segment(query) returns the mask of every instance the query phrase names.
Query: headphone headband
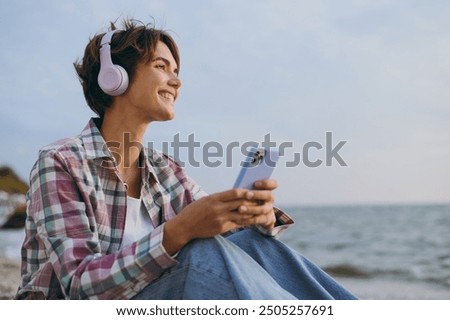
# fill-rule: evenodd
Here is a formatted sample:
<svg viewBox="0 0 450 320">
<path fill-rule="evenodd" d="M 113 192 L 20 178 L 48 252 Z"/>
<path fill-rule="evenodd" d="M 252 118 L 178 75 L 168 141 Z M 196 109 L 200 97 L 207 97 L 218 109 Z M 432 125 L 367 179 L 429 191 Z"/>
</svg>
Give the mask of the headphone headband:
<svg viewBox="0 0 450 320">
<path fill-rule="evenodd" d="M 100 47 L 104 46 L 103 45 L 108 43 L 109 44 L 111 43 L 112 37 L 118 31 L 117 29 L 115 30 L 110 31 L 106 33 L 105 33 L 101 40 Z"/>
</svg>

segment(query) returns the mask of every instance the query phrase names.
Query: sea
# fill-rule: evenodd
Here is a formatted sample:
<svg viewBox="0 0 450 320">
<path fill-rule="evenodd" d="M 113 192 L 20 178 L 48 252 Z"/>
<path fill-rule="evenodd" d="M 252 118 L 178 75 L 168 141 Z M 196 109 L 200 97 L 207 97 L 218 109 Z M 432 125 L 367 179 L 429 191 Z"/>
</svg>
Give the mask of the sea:
<svg viewBox="0 0 450 320">
<path fill-rule="evenodd" d="M 405 299 L 423 300 L 428 299 L 441 299 L 450 300 L 450 204 L 425 205 L 380 205 L 322 206 L 282 207 L 284 211 L 294 218 L 295 224 L 280 236 L 281 240 L 325 270 L 349 290 L 362 299 Z M 0 230 L 0 257 L 16 260 L 20 260 L 20 247 L 24 234 L 24 229 L 18 230 Z"/>
</svg>

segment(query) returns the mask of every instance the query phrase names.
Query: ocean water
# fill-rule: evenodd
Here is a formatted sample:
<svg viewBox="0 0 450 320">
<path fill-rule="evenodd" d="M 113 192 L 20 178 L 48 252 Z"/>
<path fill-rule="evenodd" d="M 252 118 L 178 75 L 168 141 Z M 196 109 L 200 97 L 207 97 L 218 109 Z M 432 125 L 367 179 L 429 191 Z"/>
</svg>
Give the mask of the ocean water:
<svg viewBox="0 0 450 320">
<path fill-rule="evenodd" d="M 282 208 L 295 219 L 296 224 L 287 230 L 280 239 L 335 276 L 341 283 L 360 297 L 367 299 L 450 299 L 450 205 L 397 205 L 395 206 L 350 206 L 328 207 L 300 207 Z M 20 247 L 25 230 L 0 230 L 0 257 L 20 260 Z"/>
<path fill-rule="evenodd" d="M 281 239 L 332 274 L 341 277 L 343 283 L 355 288 L 361 296 L 369 298 L 450 299 L 450 205 L 395 205 L 391 206 L 357 206 L 282 208 L 294 217 L 296 224 L 285 232 Z"/>
<path fill-rule="evenodd" d="M 25 234 L 24 229 L 0 229 L 0 257 L 18 261 L 20 260 L 20 248 L 24 238 Z"/>
</svg>

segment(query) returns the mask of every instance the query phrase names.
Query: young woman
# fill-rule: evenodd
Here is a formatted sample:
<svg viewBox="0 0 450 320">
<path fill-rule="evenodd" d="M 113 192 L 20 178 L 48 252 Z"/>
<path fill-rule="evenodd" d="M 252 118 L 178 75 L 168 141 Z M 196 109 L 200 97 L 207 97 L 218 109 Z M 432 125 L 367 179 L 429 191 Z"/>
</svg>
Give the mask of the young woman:
<svg viewBox="0 0 450 320">
<path fill-rule="evenodd" d="M 87 45 L 83 59 L 75 65 L 88 104 L 99 117 L 91 119 L 79 136 L 58 141 L 40 150 L 39 158 L 32 170 L 27 203 L 26 235 L 22 249 L 22 282 L 17 294 L 17 299 L 351 299 L 356 298 L 316 266 L 273 237 L 293 222 L 285 213 L 273 207 L 273 190 L 278 186 L 274 180 L 258 181 L 254 190 L 232 189 L 207 196 L 175 161 L 166 155 L 144 147 L 144 134 L 151 122 L 172 120 L 175 114 L 174 106 L 181 83 L 178 77 L 180 62 L 177 46 L 167 33 L 128 19 L 122 29 L 94 36 Z"/>
</svg>

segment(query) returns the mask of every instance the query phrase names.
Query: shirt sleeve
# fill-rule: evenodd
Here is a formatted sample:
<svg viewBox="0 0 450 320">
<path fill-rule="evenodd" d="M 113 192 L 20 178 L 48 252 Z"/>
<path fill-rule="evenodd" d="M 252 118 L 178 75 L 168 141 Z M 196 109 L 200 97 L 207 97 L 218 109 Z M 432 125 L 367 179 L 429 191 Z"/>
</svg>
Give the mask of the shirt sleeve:
<svg viewBox="0 0 450 320">
<path fill-rule="evenodd" d="M 187 183 L 192 194 L 193 200 L 195 201 L 206 196 L 208 196 L 208 193 L 204 191 L 200 185 L 196 183 L 193 179 L 186 175 Z"/>
<path fill-rule="evenodd" d="M 49 263 L 61 285 L 64 295 L 71 299 L 129 299 L 144 288 L 151 281 L 159 277 L 164 270 L 178 263 L 167 254 L 162 244 L 164 225 L 160 225 L 147 236 L 138 241 L 110 254 L 104 254 L 101 245 L 94 216 L 86 204 L 89 200 L 89 194 L 80 187 L 80 177 L 71 173 L 71 167 L 57 151 L 51 151 L 41 155 L 37 165 L 32 172 L 31 181 L 29 213 L 37 226 L 37 236 L 45 246 L 33 250 L 46 251 L 37 254 L 48 258 L 44 268 L 48 268 Z M 46 282 L 42 279 L 36 281 Z M 49 275 L 44 273 L 44 278 Z"/>
<path fill-rule="evenodd" d="M 270 229 L 265 228 L 260 225 L 256 225 L 254 226 L 256 230 L 263 234 L 268 236 L 275 237 L 279 236 L 282 232 L 292 225 L 294 224 L 294 222 L 292 218 L 280 209 L 275 207 L 274 206 L 274 211 L 276 219 L 276 220 L 274 228 Z"/>
</svg>

